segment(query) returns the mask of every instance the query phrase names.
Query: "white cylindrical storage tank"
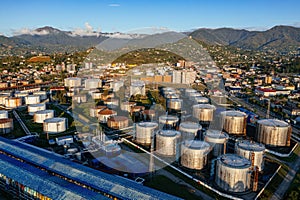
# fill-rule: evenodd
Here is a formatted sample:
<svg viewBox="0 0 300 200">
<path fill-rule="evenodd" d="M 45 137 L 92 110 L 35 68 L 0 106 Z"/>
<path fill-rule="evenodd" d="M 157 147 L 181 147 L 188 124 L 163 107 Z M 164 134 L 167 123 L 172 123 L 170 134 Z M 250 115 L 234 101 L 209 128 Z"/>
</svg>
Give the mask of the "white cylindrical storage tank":
<svg viewBox="0 0 300 200">
<path fill-rule="evenodd" d="M 179 130 L 182 134 L 182 140 L 193 139 L 197 136 L 198 131 L 202 129 L 202 126 L 197 123 L 188 121 L 186 121 L 181 123 L 180 122 L 179 129 Z"/>
<path fill-rule="evenodd" d="M 167 107 L 168 109 L 177 110 L 181 110 L 183 102 L 183 100 L 181 99 L 168 99 L 167 102 Z"/>
<path fill-rule="evenodd" d="M 163 156 L 175 156 L 178 151 L 179 146 L 178 145 L 181 134 L 179 131 L 171 130 L 161 130 L 156 132 L 156 153 Z"/>
<path fill-rule="evenodd" d="M 123 112 L 124 111 L 130 112 L 132 107 L 136 105 L 136 103 L 135 102 L 131 102 L 125 101 L 126 102 L 121 102 L 120 108 Z"/>
<path fill-rule="evenodd" d="M 91 93 L 92 99 L 97 100 L 97 99 L 101 99 L 103 93 L 101 92 L 93 92 Z"/>
<path fill-rule="evenodd" d="M 102 123 L 107 123 L 107 121 L 110 117 L 118 115 L 117 114 L 117 112 L 113 110 L 111 110 L 107 108 L 105 109 L 104 109 L 98 112 L 98 120 Z"/>
<path fill-rule="evenodd" d="M 231 192 L 244 192 L 249 189 L 250 189 L 251 177 L 250 171 L 251 165 L 250 161 L 247 159 L 241 156 L 234 154 L 225 154 L 218 157 L 216 165 L 215 183 L 221 188 L 226 191 Z"/>
<path fill-rule="evenodd" d="M 86 79 L 85 82 L 85 89 L 88 90 L 94 89 L 98 88 L 102 86 L 102 81 L 100 79 L 96 79 L 94 78 L 92 79 Z"/>
<path fill-rule="evenodd" d="M 209 104 L 209 99 L 205 97 L 199 96 L 195 96 L 197 97 L 194 97 L 193 101 L 196 103 L 201 104 Z"/>
<path fill-rule="evenodd" d="M 34 104 L 39 104 L 40 102 L 40 96 L 38 95 L 29 95 L 25 97 L 25 102 L 27 105 Z"/>
<path fill-rule="evenodd" d="M 47 95 L 46 91 L 37 91 L 32 93 L 34 94 L 32 95 L 39 95 L 41 100 L 43 100 L 47 99 Z"/>
<path fill-rule="evenodd" d="M 0 110 L 0 119 L 4 119 L 8 118 L 8 111 L 4 110 Z"/>
<path fill-rule="evenodd" d="M 264 161 L 263 159 L 265 150 L 265 146 L 262 144 L 257 143 L 252 141 L 246 140 L 241 140 L 237 142 L 235 148 L 236 154 L 237 154 L 246 158 L 250 160 L 252 166 L 257 166 L 259 171 L 262 171 L 264 167 Z"/>
<path fill-rule="evenodd" d="M 32 104 L 28 105 L 28 111 L 29 115 L 34 115 L 34 113 L 38 111 L 45 110 L 46 108 L 46 104 L 42 103 L 44 104 Z"/>
<path fill-rule="evenodd" d="M 204 168 L 206 166 L 207 162 L 207 156 L 210 151 L 210 145 L 206 142 L 198 140 L 185 140 L 181 146 L 181 159 L 180 161 L 181 165 L 187 168 L 195 170 L 200 170 Z"/>
<path fill-rule="evenodd" d="M 116 129 L 120 129 L 127 128 L 129 124 L 129 121 L 128 117 L 122 116 L 113 116 L 107 119 L 107 126 L 110 128 Z"/>
<path fill-rule="evenodd" d="M 6 98 L 5 101 L 5 106 L 9 108 L 16 108 L 22 105 L 22 98 L 20 97 L 8 97 L 10 98 Z"/>
<path fill-rule="evenodd" d="M 5 105 L 5 99 L 9 98 L 10 96 L 11 95 L 4 94 L 0 94 L 0 103 L 1 105 Z"/>
<path fill-rule="evenodd" d="M 205 132 L 204 139 L 205 141 L 209 143 L 212 147 L 213 148 L 212 152 L 213 156 L 217 157 L 221 155 L 226 153 L 226 147 L 229 136 L 225 132 L 217 130 L 209 129 Z"/>
<path fill-rule="evenodd" d="M 274 119 L 263 119 L 257 121 L 257 129 L 256 138 L 257 142 L 263 143 L 267 145 L 274 146 L 288 146 L 290 145 L 291 131 L 291 126 L 287 123 L 285 121 Z"/>
<path fill-rule="evenodd" d="M 237 135 L 246 135 L 247 115 L 243 112 L 232 110 L 229 111 L 224 111 L 220 113 L 222 118 L 223 128 L 227 133 Z"/>
<path fill-rule="evenodd" d="M 145 83 L 142 81 L 133 81 L 130 86 L 130 96 L 134 95 L 132 96 L 134 96 L 139 94 L 143 96 L 145 95 Z"/>
<path fill-rule="evenodd" d="M 67 118 L 62 118 L 56 117 L 58 118 L 51 118 L 44 120 L 43 125 L 43 131 L 47 133 L 52 134 L 60 133 L 66 131 L 67 127 Z"/>
<path fill-rule="evenodd" d="M 65 78 L 64 81 L 64 86 L 67 87 L 71 88 L 74 87 L 80 87 L 81 85 L 81 78 L 75 77 L 68 77 L 70 78 Z"/>
<path fill-rule="evenodd" d="M 176 116 L 170 115 L 163 115 L 159 117 L 159 123 L 164 126 L 167 125 L 165 126 L 170 126 L 174 128 L 176 127 L 179 120 L 180 119 Z"/>
<path fill-rule="evenodd" d="M 45 119 L 54 118 L 54 110 L 41 110 L 34 113 L 34 118 L 33 118 L 35 123 L 43 123 Z"/>
<path fill-rule="evenodd" d="M 118 107 L 119 105 L 119 100 L 114 98 L 110 98 L 106 100 L 105 99 L 104 103 L 107 107 L 112 109 Z"/>
<path fill-rule="evenodd" d="M 198 105 L 193 105 L 192 110 L 193 108 L 193 116 L 199 120 L 201 122 L 209 122 L 213 121 L 213 118 L 214 112 L 216 108 L 215 106 L 208 104 L 196 104 Z"/>
<path fill-rule="evenodd" d="M 2 118 L 4 119 L 0 119 L 0 134 L 5 134 L 10 133 L 13 129 L 14 128 L 13 125 L 13 119 L 7 118 Z"/>
<path fill-rule="evenodd" d="M 142 144 L 147 145 L 151 144 L 151 140 L 154 135 L 154 132 L 155 130 L 158 126 L 158 124 L 154 122 L 141 122 L 136 124 L 136 142 Z"/>
</svg>

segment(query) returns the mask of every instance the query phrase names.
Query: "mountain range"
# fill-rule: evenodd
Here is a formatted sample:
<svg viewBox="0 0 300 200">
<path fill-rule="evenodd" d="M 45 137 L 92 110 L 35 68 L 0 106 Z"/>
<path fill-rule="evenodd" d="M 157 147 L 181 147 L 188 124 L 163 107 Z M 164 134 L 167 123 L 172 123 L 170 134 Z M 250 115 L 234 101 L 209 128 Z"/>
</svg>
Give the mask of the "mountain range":
<svg viewBox="0 0 300 200">
<path fill-rule="evenodd" d="M 89 32 L 84 35 L 80 35 L 73 32 L 60 30 L 46 25 L 45 27 L 39 28 L 32 31 L 28 31 L 21 34 L 10 37 L 2 36 L 0 34 L 0 55 L 2 56 L 14 54 L 25 54 L 32 51 L 45 53 L 62 52 L 71 52 L 76 50 L 80 50 L 95 46 L 104 40 L 111 37 L 124 38 L 138 37 L 136 34 L 110 33 L 105 33 Z M 300 47 L 300 28 L 289 26 L 276 26 L 265 31 L 252 31 L 241 29 L 224 28 L 212 29 L 202 28 L 186 33 L 194 38 L 210 45 L 232 46 L 247 50 L 271 51 L 284 52 L 296 50 Z"/>
</svg>

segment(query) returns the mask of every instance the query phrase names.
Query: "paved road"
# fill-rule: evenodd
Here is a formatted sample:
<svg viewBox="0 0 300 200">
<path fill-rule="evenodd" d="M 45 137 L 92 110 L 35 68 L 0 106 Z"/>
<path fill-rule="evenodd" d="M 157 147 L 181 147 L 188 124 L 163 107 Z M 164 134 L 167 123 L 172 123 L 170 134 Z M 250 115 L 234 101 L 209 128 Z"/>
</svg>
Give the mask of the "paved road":
<svg viewBox="0 0 300 200">
<path fill-rule="evenodd" d="M 293 162 L 290 166 L 289 171 L 282 182 L 281 183 L 278 187 L 277 189 L 271 198 L 271 200 L 279 200 L 283 199 L 283 197 L 290 185 L 297 172 L 299 171 L 300 167 L 300 153 L 298 153 L 298 156 L 295 162 Z"/>
</svg>

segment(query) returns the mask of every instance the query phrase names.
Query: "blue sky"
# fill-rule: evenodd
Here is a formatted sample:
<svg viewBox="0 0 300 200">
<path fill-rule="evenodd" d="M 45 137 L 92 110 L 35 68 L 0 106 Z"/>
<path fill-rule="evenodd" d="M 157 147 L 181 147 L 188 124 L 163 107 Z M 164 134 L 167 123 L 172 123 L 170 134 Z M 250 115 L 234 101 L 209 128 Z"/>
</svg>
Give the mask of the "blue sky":
<svg viewBox="0 0 300 200">
<path fill-rule="evenodd" d="M 147 27 L 166 27 L 173 30 L 179 31 L 183 31 L 201 27 L 212 28 L 222 27 L 245 28 L 269 28 L 275 25 L 293 25 L 300 26 L 300 0 L 208 0 L 204 1 L 198 0 L 187 0 L 185 1 L 173 0 L 105 0 L 13 0 L 1 1 L 0 12 L 0 34 L 11 35 L 11 34 L 25 28 L 33 29 L 47 25 L 66 30 L 70 30 L 91 28 L 105 32 L 126 31 Z"/>
</svg>

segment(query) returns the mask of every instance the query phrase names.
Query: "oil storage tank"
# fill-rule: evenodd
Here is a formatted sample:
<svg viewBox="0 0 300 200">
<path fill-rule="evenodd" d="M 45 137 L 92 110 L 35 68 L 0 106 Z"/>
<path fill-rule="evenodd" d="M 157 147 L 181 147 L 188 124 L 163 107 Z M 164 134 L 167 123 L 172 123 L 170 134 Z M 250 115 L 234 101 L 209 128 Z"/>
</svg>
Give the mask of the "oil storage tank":
<svg viewBox="0 0 300 200">
<path fill-rule="evenodd" d="M 211 122 L 213 119 L 214 112 L 216 108 L 215 106 L 208 104 L 196 104 L 198 105 L 193 105 L 192 110 L 193 108 L 193 116 L 201 122 Z"/>
<path fill-rule="evenodd" d="M 4 110 L 0 110 L 0 119 L 3 119 L 8 118 L 8 111 Z"/>
<path fill-rule="evenodd" d="M 94 78 L 90 79 L 86 79 L 85 82 L 85 89 L 88 90 L 94 89 L 98 88 L 102 86 L 102 81 L 99 79 Z"/>
<path fill-rule="evenodd" d="M 263 159 L 265 150 L 265 146 L 262 144 L 257 143 L 252 141 L 246 140 L 239 140 L 236 144 L 235 148 L 236 154 L 237 154 L 250 160 L 252 166 L 257 166 L 259 171 L 262 171 L 264 167 L 264 161 Z"/>
<path fill-rule="evenodd" d="M 43 131 L 50 134 L 55 134 L 60 133 L 66 131 L 67 127 L 67 118 L 63 118 L 58 117 L 54 118 L 51 118 L 44 120 L 43 125 Z"/>
<path fill-rule="evenodd" d="M 29 105 L 28 106 L 28 111 L 29 115 L 32 115 L 33 116 L 35 112 L 43 110 L 47 109 L 46 108 L 46 104 L 31 104 Z"/>
<path fill-rule="evenodd" d="M 136 124 L 136 142 L 142 144 L 147 145 L 151 144 L 151 140 L 154 135 L 155 130 L 158 126 L 159 125 L 155 122 L 141 122 Z"/>
<path fill-rule="evenodd" d="M 182 134 L 182 140 L 193 139 L 197 136 L 198 130 L 199 132 L 202 128 L 203 127 L 199 124 L 194 122 L 189 121 L 185 121 L 185 122 L 180 123 L 179 128 L 179 130 Z"/>
<path fill-rule="evenodd" d="M 76 87 L 80 87 L 81 85 L 81 78 L 77 77 L 67 77 L 69 78 L 65 78 L 64 81 L 64 86 L 70 88 Z"/>
<path fill-rule="evenodd" d="M 290 125 L 284 121 L 275 119 L 263 119 L 257 121 L 257 127 L 256 138 L 257 142 L 264 143 L 265 145 L 276 146 L 288 146 L 290 145 L 290 141 L 291 135 L 292 130 Z"/>
<path fill-rule="evenodd" d="M 54 118 L 54 110 L 41 110 L 34 113 L 34 118 L 33 118 L 35 123 L 43 123 L 44 121 L 45 120 L 50 118 Z"/>
<path fill-rule="evenodd" d="M 183 167 L 194 170 L 200 170 L 204 168 L 206 166 L 207 162 L 207 156 L 211 149 L 209 144 L 207 142 L 198 140 L 186 140 L 182 143 L 181 148 L 181 157 L 180 162 Z"/>
<path fill-rule="evenodd" d="M 209 104 L 210 100 L 208 98 L 200 96 L 197 96 L 193 98 L 193 100 L 195 103 L 202 104 Z"/>
<path fill-rule="evenodd" d="M 40 96 L 38 95 L 29 95 L 25 97 L 25 103 L 28 105 L 32 104 L 36 104 L 40 103 Z"/>
<path fill-rule="evenodd" d="M 5 101 L 5 107 L 10 108 L 16 108 L 22 105 L 22 98 L 20 97 L 8 97 L 10 98 L 6 98 Z"/>
<path fill-rule="evenodd" d="M 221 155 L 226 153 L 226 148 L 229 137 L 225 132 L 219 130 L 209 129 L 205 132 L 204 137 L 204 141 L 208 142 L 211 146 L 213 148 L 212 151 L 212 155 L 216 157 L 220 156 Z"/>
<path fill-rule="evenodd" d="M 7 118 L 2 118 L 4 119 L 0 119 L 0 134 L 5 134 L 10 133 L 13 129 L 14 128 L 13 125 L 13 119 Z"/>
<path fill-rule="evenodd" d="M 243 112 L 233 110 L 229 110 L 231 111 L 224 111 L 220 113 L 222 118 L 223 128 L 228 134 L 241 135 L 246 135 L 247 115 Z"/>
<path fill-rule="evenodd" d="M 231 192 L 244 192 L 250 189 L 251 175 L 250 171 L 251 167 L 251 162 L 247 159 L 241 156 L 234 154 L 225 154 L 218 157 L 216 163 L 216 168 L 215 181 L 216 185 L 226 191 Z"/>
<path fill-rule="evenodd" d="M 183 102 L 183 101 L 182 99 L 178 99 L 174 98 L 175 99 L 168 99 L 167 102 L 167 108 L 171 110 L 175 110 L 177 111 L 181 110 Z"/>
<path fill-rule="evenodd" d="M 128 127 L 129 121 L 128 117 L 122 116 L 113 116 L 109 118 L 108 117 L 107 123 L 108 127 L 115 129 L 120 129 Z"/>
<path fill-rule="evenodd" d="M 174 156 L 177 154 L 179 154 L 179 142 L 181 135 L 182 134 L 178 131 L 172 130 L 158 130 L 156 134 L 156 153 L 163 156 Z"/>
<path fill-rule="evenodd" d="M 166 128 L 176 128 L 178 123 L 179 119 L 177 116 L 171 115 L 163 115 L 159 117 L 159 123 Z"/>
</svg>

